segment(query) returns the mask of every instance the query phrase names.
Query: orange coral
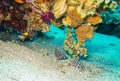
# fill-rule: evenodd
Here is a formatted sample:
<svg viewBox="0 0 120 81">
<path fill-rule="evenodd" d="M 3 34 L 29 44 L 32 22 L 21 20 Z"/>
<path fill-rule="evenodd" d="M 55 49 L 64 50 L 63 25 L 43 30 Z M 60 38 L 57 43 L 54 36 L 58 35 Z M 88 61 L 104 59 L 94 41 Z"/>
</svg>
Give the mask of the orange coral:
<svg viewBox="0 0 120 81">
<path fill-rule="evenodd" d="M 67 17 L 62 20 L 62 23 L 66 26 L 71 26 L 72 20 L 68 15 Z"/>
<path fill-rule="evenodd" d="M 38 2 L 39 4 L 43 4 L 43 3 L 49 6 L 53 4 L 52 3 L 55 1 L 53 0 L 39 0 Z"/>
<path fill-rule="evenodd" d="M 89 16 L 87 19 L 87 21 L 93 25 L 96 25 L 102 22 L 102 19 L 100 15 L 97 14 L 93 16 Z"/>
<path fill-rule="evenodd" d="M 79 27 L 75 29 L 75 32 L 78 38 L 78 40 L 80 43 L 84 43 L 86 39 L 91 38 L 93 37 L 94 27 L 90 25 L 86 24 L 81 25 L 83 26 L 79 26 Z"/>
<path fill-rule="evenodd" d="M 83 19 L 82 19 L 80 14 L 78 13 L 76 8 L 74 7 L 69 7 L 67 13 L 67 14 L 70 18 L 72 20 L 71 25 L 71 27 L 75 27 L 79 25 L 79 23 L 83 22 Z"/>
<path fill-rule="evenodd" d="M 93 3 L 93 1 L 91 0 L 86 0 L 85 2 L 85 6 L 87 6 L 91 7 L 91 6 Z"/>
<path fill-rule="evenodd" d="M 39 0 L 38 3 L 40 4 L 44 3 L 44 0 Z"/>
<path fill-rule="evenodd" d="M 24 0 L 14 0 L 18 3 L 24 3 L 26 1 Z"/>
<path fill-rule="evenodd" d="M 97 3 L 92 1 L 93 0 L 86 0 L 85 3 L 85 5 L 83 5 L 91 9 L 96 9 L 97 5 Z"/>
</svg>

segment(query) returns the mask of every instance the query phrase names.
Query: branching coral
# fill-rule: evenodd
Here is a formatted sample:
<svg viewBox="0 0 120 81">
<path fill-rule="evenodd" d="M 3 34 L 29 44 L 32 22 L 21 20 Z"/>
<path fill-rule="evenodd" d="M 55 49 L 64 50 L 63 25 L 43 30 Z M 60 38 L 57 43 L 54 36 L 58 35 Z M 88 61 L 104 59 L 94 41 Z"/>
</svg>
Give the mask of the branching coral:
<svg viewBox="0 0 120 81">
<path fill-rule="evenodd" d="M 82 56 L 86 57 L 87 55 L 87 49 L 83 48 L 81 48 L 83 45 L 84 44 L 77 41 L 77 37 L 76 37 L 74 29 L 69 27 L 66 27 L 66 39 L 64 41 L 64 49 L 69 51 L 67 52 L 73 56 L 71 57 Z"/>
</svg>

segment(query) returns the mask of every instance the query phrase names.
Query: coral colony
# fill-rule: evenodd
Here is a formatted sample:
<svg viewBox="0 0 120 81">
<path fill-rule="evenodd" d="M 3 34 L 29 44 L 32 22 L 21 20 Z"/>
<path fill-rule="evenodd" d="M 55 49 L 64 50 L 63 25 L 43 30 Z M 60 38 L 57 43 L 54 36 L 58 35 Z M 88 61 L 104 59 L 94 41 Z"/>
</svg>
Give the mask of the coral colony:
<svg viewBox="0 0 120 81">
<path fill-rule="evenodd" d="M 97 25 L 102 22 L 102 19 L 100 14 L 104 12 L 105 10 L 110 9 L 114 10 L 117 6 L 117 2 L 120 3 L 120 0 L 117 1 L 113 0 L 0 0 L 0 25 L 1 25 L 14 28 L 18 30 L 22 35 L 23 33 L 24 38 L 28 37 L 32 37 L 34 36 L 34 32 L 40 30 L 38 31 L 45 32 L 49 32 L 49 28 L 48 24 L 51 24 L 56 26 L 59 28 L 65 26 L 66 38 L 64 41 L 64 48 L 68 53 L 72 55 L 72 57 L 82 56 L 86 57 L 87 55 L 87 50 L 84 46 L 84 42 L 88 39 L 92 38 L 94 32 L 96 28 L 97 30 Z M 59 54 L 61 52 L 57 53 L 56 52 L 58 60 L 59 59 L 63 59 L 62 58 Z M 76 65 L 77 61 L 76 61 L 72 62 L 74 63 L 75 62 Z M 57 50 L 56 50 L 57 52 L 59 51 Z M 62 57 L 64 58 L 65 56 Z"/>
</svg>

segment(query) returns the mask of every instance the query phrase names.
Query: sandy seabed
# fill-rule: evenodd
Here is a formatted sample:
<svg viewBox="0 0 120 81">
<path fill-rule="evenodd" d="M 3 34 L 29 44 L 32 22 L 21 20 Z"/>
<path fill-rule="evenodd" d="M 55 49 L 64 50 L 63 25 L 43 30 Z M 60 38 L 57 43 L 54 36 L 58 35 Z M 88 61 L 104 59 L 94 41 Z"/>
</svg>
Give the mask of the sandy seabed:
<svg viewBox="0 0 120 81">
<path fill-rule="evenodd" d="M 51 58 L 48 56 L 44 56 L 46 53 L 47 49 L 40 49 L 39 51 L 35 51 L 33 50 L 20 45 L 14 44 L 16 43 L 8 42 L 9 43 L 3 42 L 1 40 L 0 45 L 0 81 L 80 81 L 84 81 L 88 80 L 89 81 L 95 78 L 96 74 L 100 74 L 100 68 L 98 71 L 94 71 L 92 70 L 94 66 L 92 64 L 91 68 L 89 65 L 89 70 L 81 71 L 78 69 L 74 67 L 69 66 L 68 67 L 67 62 L 63 62 L 57 61 L 53 58 Z M 94 78 L 93 76 L 94 74 Z"/>
<path fill-rule="evenodd" d="M 89 57 L 87 60 L 82 60 L 83 64 L 85 65 L 85 69 L 82 70 L 75 67 L 69 65 L 69 61 L 63 60 L 59 61 L 58 62 L 54 56 L 54 49 L 57 47 L 61 48 L 63 46 L 59 44 L 56 43 L 59 43 L 59 38 L 56 38 L 56 36 L 53 42 L 52 40 L 52 43 L 49 43 L 43 40 L 41 41 L 43 42 L 36 42 L 38 41 L 28 43 L 26 44 L 21 44 L 14 42 L 5 42 L 1 40 L 0 41 L 0 81 L 120 81 L 120 68 L 119 64 L 120 58 L 119 56 L 120 52 L 120 43 L 119 45 L 120 40 L 116 38 L 113 37 L 112 39 L 108 36 L 104 36 L 100 34 L 96 34 L 95 37 L 92 42 L 89 42 L 86 44 L 88 49 Z M 108 37 L 109 41 L 105 42 L 103 42 L 104 38 L 102 37 Z M 110 61 L 107 60 L 106 53 L 109 57 Z M 110 50 L 110 47 L 113 50 L 109 51 L 104 51 L 106 50 Z M 99 41 L 97 37 L 101 37 L 101 41 L 100 39 Z M 111 42 L 114 41 L 117 40 L 116 42 Z M 113 56 L 117 57 L 115 58 L 115 60 Z M 56 41 L 57 39 L 57 42 L 54 41 Z M 102 42 L 101 44 L 100 41 Z"/>
</svg>

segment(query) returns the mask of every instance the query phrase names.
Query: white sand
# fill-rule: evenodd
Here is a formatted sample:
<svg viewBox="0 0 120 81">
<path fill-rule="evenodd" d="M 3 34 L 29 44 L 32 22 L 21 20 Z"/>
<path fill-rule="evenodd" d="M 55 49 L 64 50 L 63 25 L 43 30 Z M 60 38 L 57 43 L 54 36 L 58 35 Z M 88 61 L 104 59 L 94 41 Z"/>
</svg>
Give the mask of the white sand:
<svg viewBox="0 0 120 81">
<path fill-rule="evenodd" d="M 80 81 L 78 80 L 84 79 L 83 81 L 86 79 L 90 78 L 90 72 L 86 70 L 82 75 L 82 72 L 81 72 L 76 72 L 80 70 L 74 70 L 76 69 L 70 66 L 66 66 L 68 65 L 64 63 L 61 64 L 61 62 L 56 62 L 55 59 L 52 59 L 47 56 L 42 57 L 44 56 L 41 54 L 45 54 L 45 51 L 41 50 L 41 52 L 35 51 L 32 50 L 19 45 L 13 43 L 9 43 L 3 42 L 1 40 L 0 45 L 0 81 Z M 77 75 L 75 74 L 77 73 Z"/>
</svg>

